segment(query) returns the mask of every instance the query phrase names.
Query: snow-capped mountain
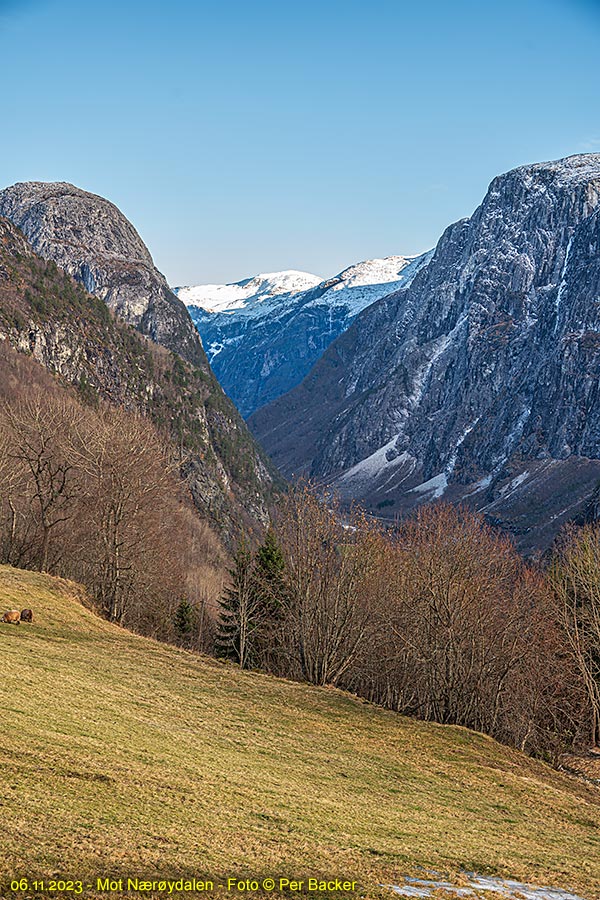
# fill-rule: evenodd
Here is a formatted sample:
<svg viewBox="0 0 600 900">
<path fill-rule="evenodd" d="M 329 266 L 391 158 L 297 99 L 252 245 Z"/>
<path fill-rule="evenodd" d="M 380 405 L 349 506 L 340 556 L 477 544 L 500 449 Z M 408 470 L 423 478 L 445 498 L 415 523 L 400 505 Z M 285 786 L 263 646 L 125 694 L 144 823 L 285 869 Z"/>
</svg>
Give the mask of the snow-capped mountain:
<svg viewBox="0 0 600 900">
<path fill-rule="evenodd" d="M 494 179 L 482 203 L 472 216 L 448 227 L 427 267 L 419 272 L 408 289 L 391 294 L 362 313 L 347 331 L 334 341 L 301 384 L 250 417 L 251 428 L 286 475 L 305 473 L 334 484 L 344 497 L 363 500 L 376 514 L 398 515 L 420 503 L 440 499 L 467 502 L 515 534 L 522 547 L 545 547 L 563 522 L 600 504 L 600 154 L 589 154 L 522 167 Z"/>
<path fill-rule="evenodd" d="M 230 313 L 245 309 L 247 313 L 265 315 L 271 307 L 268 301 L 282 296 L 296 294 L 310 289 L 321 283 L 322 278 L 312 274 L 293 270 L 262 274 L 235 283 L 221 285 L 214 284 L 180 287 L 174 289 L 182 301 L 190 308 L 198 307 L 209 313 Z"/>
<path fill-rule="evenodd" d="M 319 276 L 295 270 L 263 274 L 232 284 L 177 287 L 173 290 L 186 305 L 199 332 L 211 364 L 223 387 L 245 416 L 297 385 L 332 341 L 347 328 L 361 311 L 390 292 L 405 288 L 429 259 L 431 253 L 415 257 L 396 256 L 365 261 L 349 267 L 335 277 L 324 280 Z"/>
</svg>

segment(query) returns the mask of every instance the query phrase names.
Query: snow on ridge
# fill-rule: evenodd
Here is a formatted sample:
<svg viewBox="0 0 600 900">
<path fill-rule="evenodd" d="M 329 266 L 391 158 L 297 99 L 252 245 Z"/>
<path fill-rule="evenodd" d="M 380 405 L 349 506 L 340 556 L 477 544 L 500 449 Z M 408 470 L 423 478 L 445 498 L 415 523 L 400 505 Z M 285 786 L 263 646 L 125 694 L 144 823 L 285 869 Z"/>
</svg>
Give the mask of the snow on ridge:
<svg viewBox="0 0 600 900">
<path fill-rule="evenodd" d="M 576 154 L 552 161 L 532 163 L 517 167 L 514 171 L 527 175 L 534 176 L 539 173 L 548 172 L 552 173 L 556 179 L 563 183 L 574 182 L 588 180 L 590 175 L 600 177 L 600 153 L 591 152 L 587 153 Z"/>
<path fill-rule="evenodd" d="M 344 270 L 340 274 L 323 285 L 324 291 L 308 302 L 306 306 L 318 306 L 325 305 L 345 308 L 349 316 L 355 316 L 368 306 L 387 295 L 408 287 L 417 273 L 431 258 L 431 252 L 412 257 L 396 256 L 367 260 L 351 266 Z"/>
<path fill-rule="evenodd" d="M 382 258 L 369 259 L 350 266 L 345 269 L 337 276 L 340 280 L 339 284 L 333 286 L 332 290 L 338 290 L 343 287 L 349 287 L 379 283 L 387 283 L 397 280 L 403 270 L 412 262 L 420 257 L 391 256 Z"/>
<path fill-rule="evenodd" d="M 323 279 L 318 276 L 296 270 L 260 274 L 242 281 L 225 285 L 203 285 L 174 287 L 174 292 L 189 307 L 194 307 L 213 314 L 240 315 L 247 317 L 264 317 L 283 307 L 303 302 L 301 295 L 307 294 L 305 306 L 326 306 L 345 307 L 349 316 L 355 316 L 367 306 L 390 293 L 408 286 L 419 269 L 428 262 L 432 254 L 431 252 L 416 256 L 393 256 L 366 260 L 350 266 L 333 278 Z M 316 297 L 309 296 L 316 289 Z"/>
<path fill-rule="evenodd" d="M 273 273 L 262 273 L 239 282 L 222 285 L 212 284 L 177 287 L 172 289 L 187 306 L 195 306 L 212 313 L 227 312 L 244 309 L 249 305 L 282 295 L 292 295 L 303 292 L 320 284 L 322 280 L 319 276 L 296 270 L 287 270 Z"/>
</svg>

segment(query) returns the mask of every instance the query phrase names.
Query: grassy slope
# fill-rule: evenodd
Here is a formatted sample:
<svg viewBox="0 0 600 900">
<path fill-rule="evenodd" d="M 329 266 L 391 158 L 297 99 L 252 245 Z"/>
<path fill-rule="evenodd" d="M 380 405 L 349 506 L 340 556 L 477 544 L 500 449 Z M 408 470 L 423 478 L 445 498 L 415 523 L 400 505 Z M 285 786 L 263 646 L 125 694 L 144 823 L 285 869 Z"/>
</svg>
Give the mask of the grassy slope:
<svg viewBox="0 0 600 900">
<path fill-rule="evenodd" d="M 317 689 L 253 674 L 127 633 L 99 619 L 74 599 L 72 584 L 0 566 L 0 609 L 32 606 L 37 621 L 31 626 L 0 626 L 0 840 L 1 896 L 9 896 L 6 877 L 60 874 L 68 877 L 205 875 L 217 880 L 230 874 L 342 877 L 359 879 L 369 897 L 377 895 L 377 882 L 390 882 L 420 865 L 454 873 L 462 867 L 575 889 L 591 900 L 600 899 L 600 793 L 469 730 L 421 724 L 378 709 L 332 689 Z"/>
</svg>

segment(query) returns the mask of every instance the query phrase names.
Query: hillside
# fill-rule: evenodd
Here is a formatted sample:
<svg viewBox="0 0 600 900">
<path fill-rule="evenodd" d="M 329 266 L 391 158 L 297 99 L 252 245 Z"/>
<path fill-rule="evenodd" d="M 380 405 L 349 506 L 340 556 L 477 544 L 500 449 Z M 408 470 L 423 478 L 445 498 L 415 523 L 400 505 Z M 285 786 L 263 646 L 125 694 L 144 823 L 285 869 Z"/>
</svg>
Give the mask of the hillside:
<svg viewBox="0 0 600 900">
<path fill-rule="evenodd" d="M 584 154 L 553 162 L 524 166 L 495 178 L 474 216 L 451 225 L 441 237 L 430 263 L 416 275 L 409 289 L 389 295 L 362 312 L 350 328 L 331 345 L 299 387 L 255 413 L 249 421 L 253 431 L 285 474 L 304 473 L 333 484 L 345 498 L 362 500 L 374 513 L 394 517 L 435 499 L 464 502 L 486 513 L 489 520 L 513 534 L 524 551 L 546 549 L 564 522 L 585 512 L 600 479 L 600 426 L 598 398 L 600 331 L 599 293 L 600 281 L 600 154 Z"/>
<path fill-rule="evenodd" d="M 80 603 L 77 587 L 46 576 L 0 567 L 0 608 L 33 607 L 33 625 L 0 625 L 0 716 L 2 897 L 17 897 L 8 887 L 12 878 L 61 876 L 95 884 L 98 877 L 206 877 L 221 885 L 228 876 L 356 878 L 363 897 L 394 896 L 376 885 L 401 883 L 403 875 L 434 869 L 456 880 L 462 868 L 576 891 L 587 900 L 600 899 L 600 792 L 473 732 L 403 719 L 333 689 L 318 689 L 248 672 L 131 634 L 98 618 Z M 84 897 L 103 896 L 87 888 Z"/>
<path fill-rule="evenodd" d="M 273 486 L 273 469 L 249 433 L 237 411 L 220 386 L 205 359 L 196 366 L 144 337 L 113 314 L 103 301 L 91 295 L 51 261 L 45 261 L 35 254 L 21 232 L 7 220 L 0 216 L 0 339 L 21 353 L 30 355 L 54 375 L 75 386 L 85 401 L 94 404 L 100 397 L 118 406 L 139 411 L 151 418 L 171 442 L 198 509 L 215 524 L 227 538 L 244 522 L 264 521 Z"/>
<path fill-rule="evenodd" d="M 263 274 L 229 285 L 199 285 L 174 289 L 180 299 L 184 301 L 201 336 L 211 364 L 220 382 L 244 417 L 288 391 L 298 384 L 334 339 L 349 327 L 361 310 L 390 293 L 408 286 L 415 275 L 429 261 L 430 253 L 415 257 L 394 256 L 364 261 L 348 267 L 336 276 L 324 280 L 304 272 L 290 271 Z"/>
</svg>

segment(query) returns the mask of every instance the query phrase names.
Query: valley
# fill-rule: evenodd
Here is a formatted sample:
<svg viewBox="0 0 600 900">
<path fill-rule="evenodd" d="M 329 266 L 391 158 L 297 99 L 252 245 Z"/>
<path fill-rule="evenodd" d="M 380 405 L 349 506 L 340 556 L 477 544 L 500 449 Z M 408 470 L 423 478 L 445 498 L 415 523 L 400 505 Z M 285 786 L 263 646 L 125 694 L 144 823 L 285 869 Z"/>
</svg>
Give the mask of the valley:
<svg viewBox="0 0 600 900">
<path fill-rule="evenodd" d="M 362 501 L 372 513 L 393 518 L 406 515 L 421 504 L 443 499 L 478 509 L 529 553 L 545 550 L 567 520 L 585 517 L 594 506 L 600 471 L 600 446 L 597 421 L 599 256 L 600 154 L 591 154 L 523 167 L 495 178 L 474 216 L 451 225 L 443 234 L 428 265 L 419 272 L 406 290 L 396 291 L 370 306 L 332 343 L 298 387 L 255 412 L 248 421 L 253 432 L 286 476 L 306 475 L 335 489 L 348 501 Z"/>
<path fill-rule="evenodd" d="M 0 55 L 3 78 L 0 222 L 0 900 L 403 900 L 600 900 L 600 139 L 597 120 L 600 44 L 598 3 L 568 0 L 486 3 L 194 2 L 0 0 Z"/>
<path fill-rule="evenodd" d="M 365 261 L 349 267 L 333 278 L 323 279 L 306 273 L 293 271 L 259 275 L 233 285 L 202 285 L 174 289 L 179 298 L 184 301 L 205 345 L 211 365 L 223 387 L 244 417 L 295 387 L 336 337 L 345 331 L 363 309 L 395 290 L 404 290 L 432 255 L 427 253 L 413 258 L 399 256 Z"/>
</svg>

